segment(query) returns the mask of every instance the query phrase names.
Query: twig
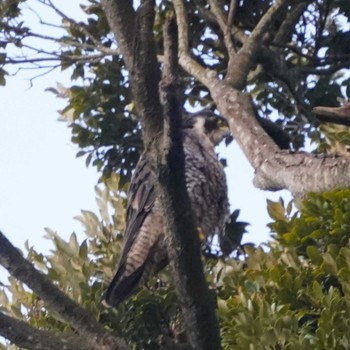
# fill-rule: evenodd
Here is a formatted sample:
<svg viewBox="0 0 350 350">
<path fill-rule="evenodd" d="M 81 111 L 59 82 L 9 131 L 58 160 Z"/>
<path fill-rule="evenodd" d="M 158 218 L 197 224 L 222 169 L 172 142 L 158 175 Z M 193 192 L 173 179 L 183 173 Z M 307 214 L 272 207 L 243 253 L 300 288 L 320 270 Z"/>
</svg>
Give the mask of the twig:
<svg viewBox="0 0 350 350">
<path fill-rule="evenodd" d="M 2 62 L 4 63 L 2 64 L 12 64 L 33 63 L 43 62 L 54 61 L 61 61 L 63 60 L 70 61 L 73 63 L 77 61 L 82 62 L 95 61 L 99 61 L 107 55 L 100 53 L 102 54 L 95 54 L 82 56 L 74 55 L 68 55 L 62 54 L 61 56 L 53 57 L 41 57 L 29 59 L 16 59 L 8 58 Z"/>
<path fill-rule="evenodd" d="M 33 87 L 33 81 L 36 79 L 46 75 L 53 71 L 59 67 L 60 67 L 60 65 L 57 65 L 53 66 L 49 68 L 48 69 L 48 70 L 42 73 L 36 75 L 28 79 L 29 81 L 29 88 Z"/>
<path fill-rule="evenodd" d="M 94 48 L 95 49 L 106 54 L 111 54 L 111 50 L 103 45 L 102 45 L 100 41 L 93 36 L 86 28 L 84 23 L 80 23 L 80 24 L 76 23 L 76 21 L 68 16 L 64 13 L 57 7 L 55 6 L 51 0 L 49 0 L 49 4 L 52 9 L 62 18 L 69 22 L 71 26 L 78 30 L 92 41 L 93 44 L 95 45 Z"/>
</svg>

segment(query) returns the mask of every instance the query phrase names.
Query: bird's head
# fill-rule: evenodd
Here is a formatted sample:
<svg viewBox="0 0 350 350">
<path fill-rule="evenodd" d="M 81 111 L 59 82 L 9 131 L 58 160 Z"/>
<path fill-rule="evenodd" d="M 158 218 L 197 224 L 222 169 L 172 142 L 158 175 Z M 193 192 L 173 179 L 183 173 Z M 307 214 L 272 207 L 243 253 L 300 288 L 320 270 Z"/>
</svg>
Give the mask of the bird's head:
<svg viewBox="0 0 350 350">
<path fill-rule="evenodd" d="M 184 117 L 183 125 L 184 127 L 196 129 L 197 131 L 206 135 L 215 146 L 217 145 L 224 139 L 230 135 L 230 131 L 228 123 L 226 119 L 211 112 L 206 111 L 202 111 L 192 115 Z"/>
</svg>

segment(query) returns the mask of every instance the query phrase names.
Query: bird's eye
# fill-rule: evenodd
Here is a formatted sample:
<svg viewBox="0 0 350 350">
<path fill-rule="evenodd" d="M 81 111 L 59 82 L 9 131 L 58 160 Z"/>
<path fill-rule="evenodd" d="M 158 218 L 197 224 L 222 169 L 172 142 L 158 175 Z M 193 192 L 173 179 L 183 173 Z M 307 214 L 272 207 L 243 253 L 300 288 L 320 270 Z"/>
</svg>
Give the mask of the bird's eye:
<svg viewBox="0 0 350 350">
<path fill-rule="evenodd" d="M 217 119 L 217 126 L 220 128 L 224 126 L 225 125 L 223 120 L 221 119 Z"/>
</svg>

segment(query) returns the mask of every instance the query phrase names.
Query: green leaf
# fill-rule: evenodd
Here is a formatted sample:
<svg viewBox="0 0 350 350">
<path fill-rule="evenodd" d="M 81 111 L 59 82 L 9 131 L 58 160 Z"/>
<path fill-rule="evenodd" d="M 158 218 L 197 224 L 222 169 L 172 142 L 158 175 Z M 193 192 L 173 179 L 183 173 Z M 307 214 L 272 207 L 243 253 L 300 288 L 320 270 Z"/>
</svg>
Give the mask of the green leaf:
<svg viewBox="0 0 350 350">
<path fill-rule="evenodd" d="M 315 265 L 319 265 L 322 263 L 323 259 L 323 258 L 317 247 L 313 246 L 307 246 L 306 251 L 307 251 L 307 255 L 310 259 Z"/>
<path fill-rule="evenodd" d="M 279 201 L 280 202 L 275 202 L 267 199 L 267 208 L 269 216 L 274 220 L 277 220 L 286 221 L 285 212 L 285 210 L 282 203 Z"/>
<path fill-rule="evenodd" d="M 79 257 L 85 261 L 86 259 L 87 261 L 88 255 L 88 247 L 87 240 L 85 239 L 80 246 L 79 251 Z"/>
</svg>

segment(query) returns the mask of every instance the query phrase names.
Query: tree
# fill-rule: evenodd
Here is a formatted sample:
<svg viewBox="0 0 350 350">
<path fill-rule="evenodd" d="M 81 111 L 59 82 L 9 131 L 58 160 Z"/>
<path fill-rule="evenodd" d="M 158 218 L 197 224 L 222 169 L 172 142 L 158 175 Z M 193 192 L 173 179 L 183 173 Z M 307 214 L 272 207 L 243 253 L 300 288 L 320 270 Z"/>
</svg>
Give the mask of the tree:
<svg viewBox="0 0 350 350">
<path fill-rule="evenodd" d="M 208 301 L 208 292 L 199 257 L 194 265 L 184 263 L 193 251 L 181 227 L 193 227 L 192 217 L 183 217 L 180 205 L 186 195 L 182 178 L 173 177 L 172 149 L 177 146 L 178 117 L 184 105 L 216 109 L 229 121 L 233 136 L 256 171 L 254 184 L 264 190 L 288 189 L 299 201 L 309 192 L 319 192 L 349 187 L 348 171 L 350 164 L 346 151 L 348 132 L 344 127 L 319 124 L 332 121 L 346 126 L 350 116 L 320 106 L 336 107 L 340 98 L 348 99 L 349 79 L 344 69 L 349 67 L 348 41 L 349 5 L 347 1 L 295 1 L 291 0 L 261 1 L 158 1 L 145 0 L 134 6 L 131 1 L 90 0 L 84 8 L 87 18 L 86 22 L 77 22 L 59 10 L 51 0 L 36 0 L 55 11 L 62 20 L 64 34 L 53 37 L 34 32 L 20 20 L 22 1 L 9 0 L 0 5 L 2 33 L 1 44 L 4 49 L 12 45 L 34 51 L 35 58 L 12 56 L 4 51 L 1 55 L 1 82 L 5 85 L 6 65 L 51 64 L 43 69 L 72 67 L 75 84 L 69 88 L 50 88 L 54 92 L 69 99 L 63 114 L 71 124 L 74 142 L 82 148 L 78 156 L 87 155 L 87 163 L 93 162 L 103 173 L 106 180 L 115 178 L 117 172 L 119 190 L 123 191 L 142 147 L 147 149 L 167 214 L 168 248 L 181 316 L 174 302 L 167 310 L 166 298 L 176 298 L 170 289 L 165 295 L 162 306 L 153 301 L 147 305 L 163 312 L 157 323 L 158 334 L 167 335 L 165 348 L 181 346 L 172 342 L 177 332 L 170 330 L 171 322 L 186 323 L 187 343 L 196 349 L 245 349 L 252 344 L 257 348 L 347 348 L 346 311 L 348 307 L 347 282 L 347 191 L 312 196 L 298 215 L 290 217 L 290 209 L 277 202 L 269 205 L 277 240 L 267 253 L 259 248 L 245 247 L 243 260 L 210 260 L 206 265 L 211 286 L 218 293 L 222 340 L 220 345 L 214 307 Z M 45 331 L 35 330 L 3 313 L 4 336 L 20 346 L 31 348 L 62 348 L 62 336 L 72 349 L 78 342 L 88 348 L 127 348 L 123 341 L 110 334 L 102 325 L 116 327 L 112 317 L 127 317 L 119 309 L 105 316 L 96 303 L 90 304 L 95 318 L 69 299 L 19 255 L 5 238 L 1 236 L 0 261 L 14 277 L 23 282 L 45 303 L 44 314 L 51 308 L 60 318 L 48 312 Z M 98 295 L 83 290 L 103 289 L 103 281 L 96 271 L 106 270 L 107 263 L 91 262 L 93 269 L 84 275 L 80 289 L 57 279 L 58 265 L 50 270 L 55 263 L 30 250 L 32 261 L 43 262 L 48 276 L 80 303 Z M 107 243 L 115 240 L 100 227 L 107 237 L 90 240 L 89 247 L 99 247 L 93 254 L 106 254 L 115 263 L 117 253 Z M 88 257 L 86 243 L 78 246 L 73 236 L 67 251 L 74 269 L 73 257 L 80 256 L 83 272 Z M 141 348 L 156 348 L 155 331 L 133 339 L 119 330 L 118 334 L 134 341 Z M 28 43 L 32 37 L 59 44 L 57 51 L 47 51 Z M 21 335 L 33 331 L 33 339 L 17 337 L 11 332 L 12 326 L 21 327 Z M 330 316 L 342 319 L 335 330 L 325 324 Z M 309 139 L 317 146 L 309 153 L 299 151 Z M 56 333 L 47 338 L 47 329 L 72 331 L 69 336 Z M 68 245 L 53 236 L 60 253 Z M 90 213 L 85 219 L 94 221 L 97 230 L 99 220 Z M 341 154 L 328 153 L 340 145 Z M 137 297 L 128 307 L 140 306 Z M 155 296 L 162 293 L 162 287 L 155 289 Z M 142 129 L 143 147 L 139 140 Z M 167 331 L 159 330 L 164 323 Z"/>
</svg>

